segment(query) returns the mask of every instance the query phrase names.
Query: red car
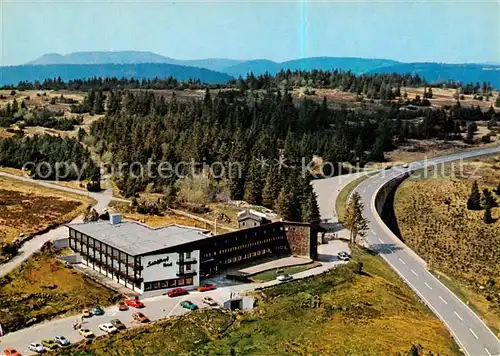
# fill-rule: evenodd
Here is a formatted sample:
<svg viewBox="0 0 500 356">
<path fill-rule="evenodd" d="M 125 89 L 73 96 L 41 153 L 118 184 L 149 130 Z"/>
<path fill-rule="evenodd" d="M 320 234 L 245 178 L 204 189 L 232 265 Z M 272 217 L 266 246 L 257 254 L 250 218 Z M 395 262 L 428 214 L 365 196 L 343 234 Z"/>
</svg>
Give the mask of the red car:
<svg viewBox="0 0 500 356">
<path fill-rule="evenodd" d="M 216 286 L 212 284 L 201 284 L 197 289 L 198 291 L 203 292 L 212 290 L 216 289 Z"/>
<path fill-rule="evenodd" d="M 117 305 L 119 311 L 125 311 L 129 309 L 128 305 L 123 302 L 119 302 Z"/>
<path fill-rule="evenodd" d="M 130 299 L 125 299 L 125 303 L 128 307 L 129 306 L 136 308 L 142 308 L 146 306 L 138 299 L 136 298 L 132 298 Z"/>
<path fill-rule="evenodd" d="M 166 293 L 170 297 L 172 297 L 180 296 L 185 295 L 190 293 L 185 289 L 181 288 L 174 288 L 174 289 Z"/>
<path fill-rule="evenodd" d="M 9 348 L 4 350 L 3 349 L 4 355 L 9 356 L 21 356 L 21 354 L 15 349 L 13 348 Z"/>
</svg>

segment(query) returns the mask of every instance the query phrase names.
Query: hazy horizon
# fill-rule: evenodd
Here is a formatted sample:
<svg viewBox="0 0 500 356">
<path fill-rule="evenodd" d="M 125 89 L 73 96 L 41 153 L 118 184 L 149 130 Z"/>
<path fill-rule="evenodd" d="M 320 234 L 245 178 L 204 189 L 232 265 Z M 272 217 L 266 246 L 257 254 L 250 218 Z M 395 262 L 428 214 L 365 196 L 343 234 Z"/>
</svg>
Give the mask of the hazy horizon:
<svg viewBox="0 0 500 356">
<path fill-rule="evenodd" d="M 213 58 L 224 58 L 250 60 L 267 59 L 279 62 L 306 57 L 351 57 L 388 59 L 404 62 L 471 63 L 496 64 L 500 62 L 500 4 L 496 2 L 475 1 L 467 2 L 447 2 L 442 0 L 418 2 L 399 0 L 388 2 L 315 2 L 301 1 L 285 2 L 237 1 L 208 3 L 181 1 L 172 2 L 159 0 L 143 3 L 132 0 L 124 3 L 103 1 L 60 2 L 4 0 L 1 9 L 2 21 L 0 65 L 15 65 L 24 64 L 48 53 L 66 54 L 76 52 L 111 51 L 146 51 L 181 60 Z"/>
</svg>

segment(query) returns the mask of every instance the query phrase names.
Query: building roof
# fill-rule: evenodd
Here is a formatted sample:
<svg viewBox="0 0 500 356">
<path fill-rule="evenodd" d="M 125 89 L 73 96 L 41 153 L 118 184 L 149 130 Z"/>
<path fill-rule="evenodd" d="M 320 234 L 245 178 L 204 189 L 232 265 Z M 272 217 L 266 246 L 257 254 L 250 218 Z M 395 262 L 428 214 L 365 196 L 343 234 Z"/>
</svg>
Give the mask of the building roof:
<svg viewBox="0 0 500 356">
<path fill-rule="evenodd" d="M 248 210 L 244 210 L 237 213 L 237 220 L 241 220 L 247 217 L 250 217 L 256 220 L 261 221 L 265 219 L 270 221 L 269 217 L 264 213 L 251 209 L 246 209 Z"/>
<path fill-rule="evenodd" d="M 158 228 L 152 228 L 137 222 L 127 221 L 116 224 L 111 224 L 107 221 L 99 221 L 85 223 L 67 224 L 68 227 L 82 233 L 133 256 L 142 255 L 150 253 L 159 250 L 169 248 L 204 239 L 210 237 L 207 230 L 179 225 L 170 225 Z"/>
</svg>

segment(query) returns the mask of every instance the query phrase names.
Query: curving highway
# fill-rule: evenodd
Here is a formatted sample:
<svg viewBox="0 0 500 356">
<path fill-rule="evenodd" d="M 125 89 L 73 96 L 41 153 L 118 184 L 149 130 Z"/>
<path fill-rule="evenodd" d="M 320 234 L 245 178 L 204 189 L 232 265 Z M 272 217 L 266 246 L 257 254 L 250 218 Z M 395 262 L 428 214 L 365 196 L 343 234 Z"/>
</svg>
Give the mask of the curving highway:
<svg viewBox="0 0 500 356">
<path fill-rule="evenodd" d="M 355 190 L 361 195 L 364 206 L 364 213 L 369 222 L 369 230 L 366 240 L 387 262 L 445 324 L 452 334 L 464 353 L 470 356 L 487 356 L 500 355 L 500 341 L 475 313 L 427 270 L 426 263 L 398 239 L 382 221 L 376 209 L 375 203 L 378 192 L 391 181 L 399 178 L 413 170 L 457 160 L 470 158 L 476 156 L 500 152 L 500 147 L 468 152 L 411 163 L 410 168 L 395 167 L 388 170 L 384 170 L 362 182 Z"/>
</svg>

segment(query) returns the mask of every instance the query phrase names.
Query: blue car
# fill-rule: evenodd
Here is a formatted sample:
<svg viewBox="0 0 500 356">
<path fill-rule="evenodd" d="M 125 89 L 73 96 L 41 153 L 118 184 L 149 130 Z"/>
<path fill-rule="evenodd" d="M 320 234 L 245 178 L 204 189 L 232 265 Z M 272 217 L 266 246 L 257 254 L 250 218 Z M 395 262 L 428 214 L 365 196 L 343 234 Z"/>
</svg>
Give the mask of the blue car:
<svg viewBox="0 0 500 356">
<path fill-rule="evenodd" d="M 92 314 L 95 315 L 103 315 L 104 313 L 103 309 L 99 306 L 95 306 L 92 310 Z"/>
</svg>

